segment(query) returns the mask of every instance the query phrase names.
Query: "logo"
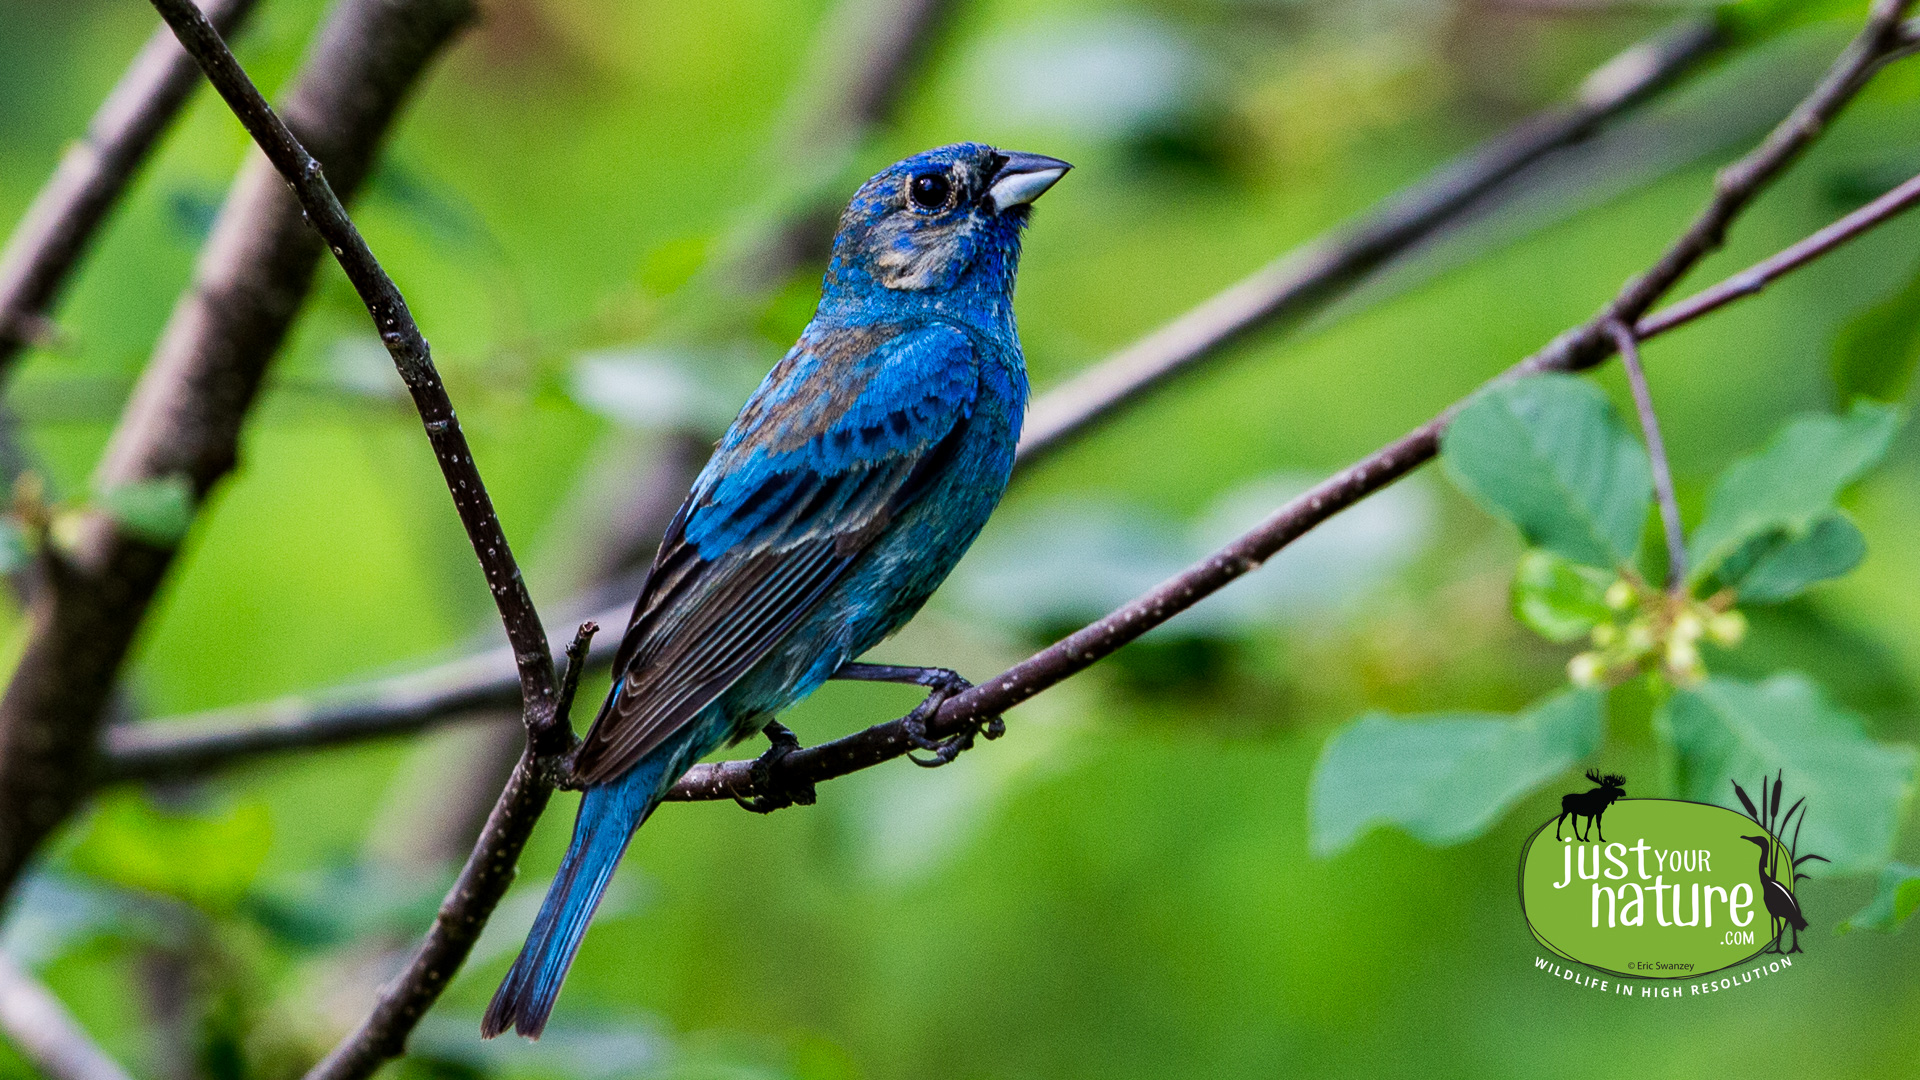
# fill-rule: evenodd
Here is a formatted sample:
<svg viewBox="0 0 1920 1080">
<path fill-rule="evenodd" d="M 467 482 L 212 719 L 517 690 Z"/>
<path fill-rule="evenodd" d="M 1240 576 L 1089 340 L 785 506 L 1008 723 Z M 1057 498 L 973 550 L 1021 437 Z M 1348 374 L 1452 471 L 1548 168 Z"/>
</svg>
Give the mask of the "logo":
<svg viewBox="0 0 1920 1080">
<path fill-rule="evenodd" d="M 1689 979 L 1736 966 L 1767 952 L 1800 953 L 1799 932 L 1808 926 L 1795 892 L 1804 863 L 1824 858 L 1795 851 L 1806 808 L 1804 796 L 1782 812 L 1783 776 L 1761 780 L 1758 805 L 1736 781 L 1731 786 L 1745 812 L 1703 802 L 1627 797 L 1625 777 L 1587 772 L 1592 789 L 1564 795 L 1560 816 L 1543 823 L 1523 845 L 1519 879 L 1521 907 L 1535 940 L 1557 956 L 1604 973 L 1650 979 Z"/>
</svg>

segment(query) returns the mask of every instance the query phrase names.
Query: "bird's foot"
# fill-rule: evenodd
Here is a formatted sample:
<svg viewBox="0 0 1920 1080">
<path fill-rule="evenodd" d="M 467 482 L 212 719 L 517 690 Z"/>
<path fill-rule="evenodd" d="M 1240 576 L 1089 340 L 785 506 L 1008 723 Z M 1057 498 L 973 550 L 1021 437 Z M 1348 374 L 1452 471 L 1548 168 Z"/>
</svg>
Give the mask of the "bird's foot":
<svg viewBox="0 0 1920 1080">
<path fill-rule="evenodd" d="M 931 753 L 930 757 L 920 757 L 910 752 L 906 755 L 914 764 L 927 768 L 936 768 L 950 763 L 972 746 L 977 735 L 991 740 L 1000 737 L 1005 731 L 1004 720 L 997 715 L 981 720 L 971 721 L 961 732 L 935 739 L 928 733 L 927 724 L 938 712 L 946 701 L 970 688 L 972 684 L 957 673 L 944 669 L 928 669 L 937 673 L 937 677 L 928 681 L 929 693 L 902 721 L 907 738 L 914 748 Z"/>
<path fill-rule="evenodd" d="M 783 765 L 788 756 L 802 747 L 792 731 L 776 721 L 770 721 L 764 730 L 771 743 L 770 747 L 751 764 L 750 772 L 754 794 L 751 798 L 734 797 L 739 806 L 756 813 L 766 814 L 794 805 L 813 805 L 817 799 L 813 782 L 783 776 Z"/>
</svg>

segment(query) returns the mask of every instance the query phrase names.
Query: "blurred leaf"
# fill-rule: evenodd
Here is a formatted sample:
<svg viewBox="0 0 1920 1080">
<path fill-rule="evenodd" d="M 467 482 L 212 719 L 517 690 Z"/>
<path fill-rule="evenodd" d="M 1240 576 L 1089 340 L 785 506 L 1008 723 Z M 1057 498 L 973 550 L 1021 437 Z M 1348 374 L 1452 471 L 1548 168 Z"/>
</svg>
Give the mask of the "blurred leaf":
<svg viewBox="0 0 1920 1080">
<path fill-rule="evenodd" d="M 217 190 L 211 191 L 192 188 L 178 188 L 166 193 L 166 206 L 170 221 L 183 238 L 197 244 L 204 242 L 211 232 L 220 211 L 222 195 Z"/>
<path fill-rule="evenodd" d="M 1466 841 L 1486 832 L 1511 805 L 1594 750 L 1602 731 L 1602 693 L 1571 689 L 1511 717 L 1495 714 L 1444 714 L 1400 719 L 1373 712 L 1335 732 L 1323 751 L 1310 783 L 1309 811 L 1312 847 L 1316 855 L 1336 854 L 1377 824 L 1396 824 L 1424 842 L 1441 846 Z"/>
<path fill-rule="evenodd" d="M 1605 593 L 1612 580 L 1603 572 L 1571 562 L 1547 550 L 1528 549 L 1516 567 L 1511 594 L 1513 613 L 1519 621 L 1550 641 L 1564 643 L 1581 638 L 1612 614 L 1605 602 Z"/>
<path fill-rule="evenodd" d="M 125 530 L 142 540 L 161 546 L 174 545 L 185 535 L 192 523 L 195 511 L 192 488 L 189 479 L 180 473 L 105 489 L 96 494 L 96 503 Z"/>
<path fill-rule="evenodd" d="M 730 1076 L 742 1078 L 771 1075 L 757 1070 L 687 1070 L 678 1048 L 651 1017 L 614 1015 L 557 1015 L 539 1042 L 517 1039 L 480 1040 L 474 1036 L 479 1015 L 450 1015 L 443 1009 L 423 1017 L 401 1064 L 418 1061 L 429 1065 L 428 1077 L 563 1077 L 569 1080 L 619 1080 L 637 1077 Z M 662 1068 L 669 1061 L 680 1068 Z"/>
<path fill-rule="evenodd" d="M 30 874 L 19 887 L 0 938 L 0 949 L 27 966 L 38 968 L 102 937 L 178 945 L 177 925 L 157 915 L 155 908 L 125 891 L 71 874 L 42 870 Z"/>
<path fill-rule="evenodd" d="M 677 427 L 717 432 L 725 429 L 747 394 L 725 377 L 740 366 L 740 358 L 719 350 L 689 350 L 642 346 L 581 354 L 571 364 L 569 395 L 584 408 L 631 428 Z"/>
<path fill-rule="evenodd" d="M 129 793 L 102 798 L 70 857 L 73 867 L 96 878 L 134 889 L 176 898 L 210 910 L 229 910 L 242 899 L 265 857 L 273 833 L 266 804 L 256 801 L 237 802 L 218 814 L 199 814 L 156 808 L 140 795 Z"/>
<path fill-rule="evenodd" d="M 1761 451 L 1732 463 L 1714 484 L 1705 517 L 1689 541 L 1690 578 L 1698 582 L 1746 545 L 1779 530 L 1798 537 L 1829 514 L 1839 493 L 1882 458 L 1905 415 L 1900 408 L 1861 401 L 1845 416 L 1809 415 L 1790 420 Z"/>
<path fill-rule="evenodd" d="M 1800 674 L 1787 672 L 1755 684 L 1714 676 L 1696 688 L 1676 690 L 1661 708 L 1655 722 L 1667 725 L 1679 754 L 1681 797 L 1724 805 L 1731 797 L 1730 779 L 1746 781 L 1784 769 L 1786 787 L 1808 798 L 1799 854 L 1817 853 L 1831 860 L 1827 873 L 1864 873 L 1887 862 L 1914 778 L 1914 748 L 1876 743 L 1866 736 L 1858 716 L 1828 701 L 1816 685 Z"/>
<path fill-rule="evenodd" d="M 477 210 L 453 189 L 430 179 L 390 154 L 382 158 L 369 185 L 373 193 L 390 201 L 410 217 L 438 242 L 457 249 L 498 248 Z"/>
<path fill-rule="evenodd" d="M 285 877 L 248 891 L 242 906 L 243 913 L 281 942 L 298 949 L 328 948 L 377 934 L 409 935 L 419 926 L 431 922 L 450 881 L 448 874 L 403 871 L 377 863 L 356 862 Z"/>
<path fill-rule="evenodd" d="M 1885 932 L 1895 931 L 1920 908 L 1920 869 L 1894 861 L 1882 870 L 1875 894 L 1869 904 L 1836 926 L 1836 932 L 1844 933 L 1860 929 L 1870 929 Z"/>
<path fill-rule="evenodd" d="M 0 519 L 0 574 L 10 574 L 25 567 L 33 559 L 33 549 L 25 533 L 15 521 L 10 519 Z"/>
<path fill-rule="evenodd" d="M 1805 533 L 1795 537 L 1783 529 L 1754 539 L 1726 559 L 1716 576 L 1725 584 L 1736 589 L 1740 601 L 1752 603 L 1776 602 L 1790 598 L 1819 582 L 1843 576 L 1857 566 L 1866 556 L 1866 540 L 1857 527 L 1843 514 L 1836 512 L 1815 522 Z"/>
<path fill-rule="evenodd" d="M 1735 45 L 1748 45 L 1774 35 L 1817 20 L 1842 19 L 1852 22 L 1859 18 L 1859 6 L 1840 0 L 1737 0 L 1715 8 L 1715 15 Z"/>
<path fill-rule="evenodd" d="M 1652 496 L 1651 474 L 1645 450 L 1623 424 L 1604 393 L 1585 379 L 1551 373 L 1500 385 L 1478 394 L 1454 420 L 1444 436 L 1443 459 L 1450 474 L 1478 503 L 1515 524 L 1529 543 L 1586 565 L 1610 570 L 1630 563 L 1638 546 Z"/>
<path fill-rule="evenodd" d="M 1898 291 L 1852 316 L 1841 328 L 1835 342 L 1831 368 L 1839 401 L 1850 404 L 1856 397 L 1895 402 L 1904 398 L 1920 355 L 1920 271 L 1916 272 Z"/>
</svg>

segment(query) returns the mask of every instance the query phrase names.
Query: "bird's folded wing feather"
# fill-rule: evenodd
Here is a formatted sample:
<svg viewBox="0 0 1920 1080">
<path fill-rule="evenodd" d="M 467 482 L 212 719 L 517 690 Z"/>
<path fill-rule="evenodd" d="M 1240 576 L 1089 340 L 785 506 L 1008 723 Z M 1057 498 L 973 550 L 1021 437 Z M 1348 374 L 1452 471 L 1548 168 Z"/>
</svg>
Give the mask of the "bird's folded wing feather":
<svg viewBox="0 0 1920 1080">
<path fill-rule="evenodd" d="M 587 785 L 615 779 L 675 733 L 768 654 L 887 526 L 946 466 L 971 414 L 978 377 L 973 346 L 964 332 L 939 324 L 913 328 L 885 324 L 808 333 L 768 376 L 722 441 L 668 530 L 616 657 L 617 686 L 574 759 L 574 777 Z"/>
</svg>

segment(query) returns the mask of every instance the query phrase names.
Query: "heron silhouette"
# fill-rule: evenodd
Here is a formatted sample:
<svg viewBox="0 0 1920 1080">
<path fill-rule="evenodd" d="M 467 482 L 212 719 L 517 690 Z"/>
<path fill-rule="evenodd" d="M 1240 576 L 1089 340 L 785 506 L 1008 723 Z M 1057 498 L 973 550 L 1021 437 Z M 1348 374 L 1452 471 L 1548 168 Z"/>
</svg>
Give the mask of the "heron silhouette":
<svg viewBox="0 0 1920 1080">
<path fill-rule="evenodd" d="M 1774 858 L 1773 841 L 1767 836 L 1742 836 L 1760 848 L 1759 867 L 1763 900 L 1772 920 L 1773 952 L 1802 952 L 1798 942 L 1798 932 L 1808 925 L 1791 890 L 1781 884 L 1769 871 Z M 1793 931 L 1791 948 L 1783 950 L 1779 946 L 1788 926 Z"/>
<path fill-rule="evenodd" d="M 1808 926 L 1793 890 L 1807 875 L 1798 869 L 1801 864 L 1814 860 L 1829 862 L 1821 854 L 1797 854 L 1800 827 L 1805 821 L 1805 796 L 1801 797 L 1782 815 L 1779 810 L 1783 799 L 1783 769 L 1770 784 L 1764 776 L 1759 787 L 1759 808 L 1736 780 L 1730 782 L 1747 815 L 1763 829 L 1762 835 L 1741 837 L 1760 847 L 1758 867 L 1763 901 L 1772 919 L 1773 936 L 1771 950 L 1777 952 L 1801 952 L 1797 933 Z M 1777 844 L 1784 853 L 1792 876 L 1789 884 L 1783 885 L 1772 874 Z M 1801 812 L 1790 841 L 1780 839 L 1796 812 Z M 1791 948 L 1783 950 L 1779 941 L 1789 927 L 1793 930 Z"/>
</svg>

